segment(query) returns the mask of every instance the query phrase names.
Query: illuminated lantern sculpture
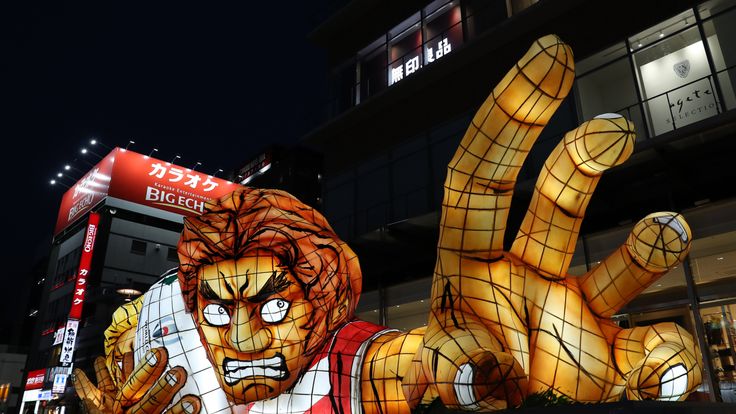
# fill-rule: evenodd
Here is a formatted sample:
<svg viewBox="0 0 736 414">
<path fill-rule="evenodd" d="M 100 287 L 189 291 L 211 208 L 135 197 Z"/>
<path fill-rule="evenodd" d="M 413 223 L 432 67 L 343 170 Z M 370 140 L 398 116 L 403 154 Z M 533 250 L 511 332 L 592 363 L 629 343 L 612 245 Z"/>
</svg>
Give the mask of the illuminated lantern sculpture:
<svg viewBox="0 0 736 414">
<path fill-rule="evenodd" d="M 407 413 L 419 404 L 439 397 L 446 406 L 468 410 L 495 410 L 517 405 L 529 394 L 550 390 L 578 402 L 617 401 L 625 395 L 628 399 L 684 400 L 701 382 L 701 368 L 691 335 L 671 322 L 622 330 L 609 318 L 651 283 L 683 260 L 691 244 L 691 232 L 680 214 L 654 213 L 636 224 L 626 243 L 584 276 L 571 278 L 567 273 L 585 211 L 602 172 L 625 161 L 632 154 L 635 137 L 632 124 L 617 114 L 600 115 L 567 134 L 549 157 L 540 174 L 527 215 L 509 252 L 503 251 L 503 237 L 516 177 L 533 143 L 571 88 L 575 76 L 571 50 L 554 35 L 540 38 L 492 92 L 474 118 L 447 170 L 428 326 L 404 333 L 352 318 L 361 290 L 361 274 L 356 255 L 333 231 L 322 215 L 283 191 L 243 188 L 207 204 L 203 215 L 186 219 L 178 249 L 181 266 L 164 276 L 145 295 L 117 310 L 106 333 L 106 357 L 95 360 L 96 387 L 81 370 L 75 370 L 74 385 L 90 412 L 255 413 Z"/>
</svg>

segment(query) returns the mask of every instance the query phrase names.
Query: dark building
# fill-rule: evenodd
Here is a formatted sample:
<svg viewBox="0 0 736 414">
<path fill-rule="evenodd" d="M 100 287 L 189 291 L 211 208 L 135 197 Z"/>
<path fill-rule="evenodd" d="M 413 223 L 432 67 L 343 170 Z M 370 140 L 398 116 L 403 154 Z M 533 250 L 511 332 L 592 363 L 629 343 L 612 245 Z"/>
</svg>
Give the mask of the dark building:
<svg viewBox="0 0 736 414">
<path fill-rule="evenodd" d="M 307 204 L 316 208 L 320 208 L 321 202 L 322 159 L 321 154 L 308 148 L 298 146 L 292 147 L 287 147 L 279 145 L 272 145 L 240 167 L 231 174 L 230 180 L 245 185 L 258 188 L 271 188 L 284 190 L 292 194 Z"/>
<path fill-rule="evenodd" d="M 178 266 L 177 246 L 184 216 L 202 213 L 205 201 L 229 193 L 236 187 L 235 183 L 117 147 L 67 191 L 62 199 L 44 278 L 40 280 L 42 284 L 41 299 L 25 372 L 27 378 L 21 413 L 62 413 L 69 409 L 75 413 L 79 404 L 68 379 L 72 365 L 88 371 L 95 356 L 104 355 L 103 333 L 111 321 L 111 315 L 117 307 L 141 294 L 167 270 Z"/>
<path fill-rule="evenodd" d="M 305 137 L 302 142 L 324 153 L 323 210 L 335 229 L 358 252 L 364 272 L 364 293 L 359 308 L 359 317 L 407 330 L 425 323 L 435 254 L 440 204 L 447 165 L 473 115 L 492 88 L 537 38 L 553 32 L 573 47 L 576 59 L 576 80 L 573 90 L 543 133 L 528 158 L 517 183 L 506 241 L 510 245 L 528 204 L 540 166 L 565 132 L 601 113 L 619 113 L 633 121 L 638 132 L 635 153 L 625 164 L 605 173 L 586 214 L 570 274 L 579 276 L 623 243 L 634 223 L 652 211 L 682 211 L 693 229 L 694 241 L 689 259 L 647 289 L 615 318 L 628 326 L 675 320 L 687 328 L 697 339 L 704 356 L 704 381 L 700 396 L 734 402 L 734 348 L 736 289 L 736 171 L 733 166 L 736 143 L 736 1 L 617 2 L 604 4 L 579 0 L 505 1 L 452 0 L 388 2 L 373 0 L 354 0 L 313 31 L 311 39 L 328 51 L 332 98 L 328 108 L 328 121 Z"/>
</svg>

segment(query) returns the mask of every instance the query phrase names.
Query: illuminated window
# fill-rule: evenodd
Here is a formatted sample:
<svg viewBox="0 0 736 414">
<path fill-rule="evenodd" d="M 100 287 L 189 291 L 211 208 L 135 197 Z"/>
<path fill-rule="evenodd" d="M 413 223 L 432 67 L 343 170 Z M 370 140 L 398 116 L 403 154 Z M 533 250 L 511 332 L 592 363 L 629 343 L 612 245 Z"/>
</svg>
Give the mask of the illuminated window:
<svg viewBox="0 0 736 414">
<path fill-rule="evenodd" d="M 698 28 L 694 26 L 695 20 L 691 9 L 638 34 L 628 40 L 634 50 L 633 59 L 646 114 L 649 122 L 649 129 L 653 135 L 658 135 L 699 121 L 719 113 L 715 90 L 705 49 Z M 666 37 L 674 31 L 674 35 Z"/>
<path fill-rule="evenodd" d="M 434 3 L 429 6 L 425 10 L 424 33 L 424 63 L 429 64 L 439 59 L 448 54 L 452 51 L 453 46 L 456 47 L 463 42 L 463 37 L 461 20 L 461 10 L 457 2 L 453 1 L 442 5 L 433 10 L 431 8 Z"/>
<path fill-rule="evenodd" d="M 422 54 L 421 46 L 422 44 L 422 34 L 420 28 L 420 13 L 416 13 L 404 21 L 389 32 L 389 51 L 388 84 L 391 85 L 402 80 L 406 77 L 414 73 L 421 68 Z"/>
</svg>

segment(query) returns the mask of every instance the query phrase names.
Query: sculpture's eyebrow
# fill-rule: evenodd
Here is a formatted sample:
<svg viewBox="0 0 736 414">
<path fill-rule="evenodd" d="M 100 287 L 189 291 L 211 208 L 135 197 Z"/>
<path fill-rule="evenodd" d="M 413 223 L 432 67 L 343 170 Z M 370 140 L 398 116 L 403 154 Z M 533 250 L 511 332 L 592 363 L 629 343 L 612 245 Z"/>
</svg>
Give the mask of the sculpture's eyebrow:
<svg viewBox="0 0 736 414">
<path fill-rule="evenodd" d="M 221 303 L 230 305 L 234 303 L 234 299 L 232 299 L 232 291 L 228 284 L 225 282 L 226 289 L 231 293 L 231 299 L 224 299 L 219 296 L 212 288 L 206 280 L 201 280 L 200 282 L 199 291 L 203 298 L 209 301 Z"/>
<path fill-rule="evenodd" d="M 247 298 L 247 301 L 253 303 L 258 303 L 262 302 L 271 296 L 288 288 L 293 283 L 287 279 L 287 273 L 285 270 L 278 273 L 275 269 L 271 276 L 262 287 L 258 293 Z"/>
</svg>

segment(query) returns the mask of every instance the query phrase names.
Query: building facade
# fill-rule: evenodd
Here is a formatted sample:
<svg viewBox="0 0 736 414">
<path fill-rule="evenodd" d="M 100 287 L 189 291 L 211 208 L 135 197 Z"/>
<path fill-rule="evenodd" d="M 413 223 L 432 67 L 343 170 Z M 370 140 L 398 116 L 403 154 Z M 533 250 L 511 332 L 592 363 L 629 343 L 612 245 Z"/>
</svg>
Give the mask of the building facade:
<svg viewBox="0 0 736 414">
<path fill-rule="evenodd" d="M 580 276 L 624 242 L 634 223 L 652 211 L 681 211 L 692 227 L 694 239 L 689 259 L 644 291 L 615 318 L 626 327 L 675 320 L 696 336 L 704 358 L 704 385 L 692 398 L 736 401 L 735 341 L 736 327 L 736 191 L 733 161 L 736 133 L 736 1 L 619 2 L 608 4 L 572 0 L 558 1 L 409 1 L 397 5 L 379 1 L 354 0 L 312 32 L 312 41 L 328 50 L 332 99 L 327 107 L 328 120 L 302 141 L 324 153 L 323 210 L 335 229 L 358 253 L 364 273 L 364 293 L 359 306 L 360 318 L 407 330 L 426 323 L 439 220 L 439 210 L 446 167 L 473 115 L 492 88 L 538 36 L 555 33 L 573 48 L 576 60 L 576 81 L 572 91 L 533 148 L 518 179 L 506 239 L 510 245 L 527 207 L 540 166 L 565 132 L 601 113 L 620 113 L 634 122 L 637 133 L 636 151 L 627 162 L 605 174 L 588 208 L 570 273 Z"/>
<path fill-rule="evenodd" d="M 26 367 L 26 385 L 20 412 L 25 414 L 77 412 L 78 404 L 68 377 L 73 367 L 89 369 L 94 358 L 104 354 L 103 333 L 111 321 L 111 315 L 117 307 L 146 291 L 165 271 L 178 266 L 177 246 L 184 216 L 202 213 L 205 201 L 232 192 L 238 186 L 231 182 L 131 151 L 115 148 L 64 194 L 59 211 L 42 292 L 41 306 L 37 313 L 37 322 Z"/>
</svg>

